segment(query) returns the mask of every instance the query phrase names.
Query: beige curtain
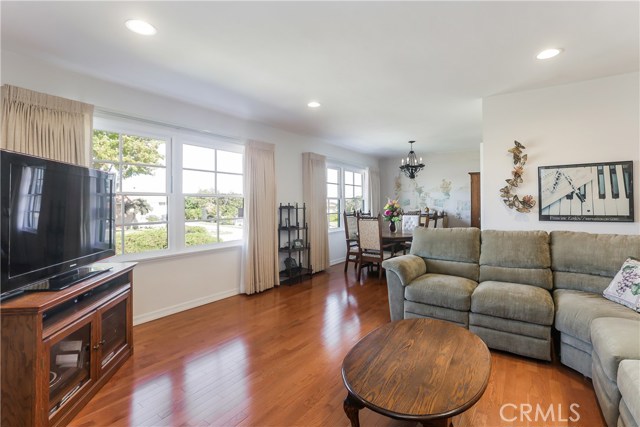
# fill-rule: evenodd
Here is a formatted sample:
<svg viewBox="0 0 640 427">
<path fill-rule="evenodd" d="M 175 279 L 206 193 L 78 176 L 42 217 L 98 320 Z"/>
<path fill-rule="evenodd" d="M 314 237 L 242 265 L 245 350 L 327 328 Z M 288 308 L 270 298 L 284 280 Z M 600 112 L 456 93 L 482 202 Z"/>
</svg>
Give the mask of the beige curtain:
<svg viewBox="0 0 640 427">
<path fill-rule="evenodd" d="M 277 240 L 275 156 L 275 145 L 256 141 L 249 141 L 245 147 L 244 164 L 245 217 L 244 222 L 244 269 L 243 292 L 249 295 L 269 289 L 279 284 Z"/>
<path fill-rule="evenodd" d="M 303 165 L 303 199 L 307 207 L 309 230 L 309 241 L 311 249 L 311 265 L 314 272 L 319 272 L 329 267 L 328 230 L 327 207 L 327 192 L 326 157 L 313 153 L 302 153 Z"/>
<path fill-rule="evenodd" d="M 92 133 L 93 107 L 92 105 L 45 94 L 9 85 L 2 85 L 2 122 L 0 138 L 0 148 L 4 149 L 79 165 L 89 166 L 90 161 L 89 150 Z"/>
<path fill-rule="evenodd" d="M 368 209 L 364 209 L 366 211 L 370 210 L 373 216 L 377 215 L 381 211 L 380 200 L 380 180 L 379 171 L 370 168 L 367 170 L 368 186 L 369 200 L 369 204 Z"/>
</svg>

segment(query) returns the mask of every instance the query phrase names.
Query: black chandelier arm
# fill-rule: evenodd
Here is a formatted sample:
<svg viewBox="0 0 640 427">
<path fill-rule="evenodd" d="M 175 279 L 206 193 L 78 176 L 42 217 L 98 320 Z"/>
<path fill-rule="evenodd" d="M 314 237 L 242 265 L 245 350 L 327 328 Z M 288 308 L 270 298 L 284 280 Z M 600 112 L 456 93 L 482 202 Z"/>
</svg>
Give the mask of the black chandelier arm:
<svg viewBox="0 0 640 427">
<path fill-rule="evenodd" d="M 413 165 L 409 165 L 405 164 L 401 166 L 400 167 L 400 168 L 409 179 L 415 179 L 417 173 L 421 171 L 425 166 L 424 164 L 420 163 L 421 164 Z"/>
<path fill-rule="evenodd" d="M 417 173 L 422 170 L 425 166 L 422 162 L 418 163 L 418 158 L 415 153 L 413 149 L 413 143 L 416 141 L 409 141 L 411 147 L 409 153 L 407 157 L 407 162 L 402 161 L 400 168 L 409 179 L 415 179 Z"/>
</svg>

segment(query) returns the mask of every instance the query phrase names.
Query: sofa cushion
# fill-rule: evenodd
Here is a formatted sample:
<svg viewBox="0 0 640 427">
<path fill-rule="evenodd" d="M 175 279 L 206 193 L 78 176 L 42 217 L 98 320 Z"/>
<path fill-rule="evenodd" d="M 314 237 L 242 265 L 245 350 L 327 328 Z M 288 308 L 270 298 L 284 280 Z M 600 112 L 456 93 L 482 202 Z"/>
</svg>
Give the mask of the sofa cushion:
<svg viewBox="0 0 640 427">
<path fill-rule="evenodd" d="M 479 282 L 490 281 L 496 281 L 509 282 L 530 285 L 540 287 L 547 290 L 551 290 L 553 286 L 553 276 L 550 268 L 518 268 L 481 265 L 480 270 Z"/>
<path fill-rule="evenodd" d="M 524 322 L 511 319 L 505 319 L 493 316 L 471 312 L 469 315 L 469 324 L 478 327 L 495 330 L 517 335 L 542 339 L 547 341 L 551 341 L 551 328 L 548 326 L 536 324 L 528 322 Z"/>
<path fill-rule="evenodd" d="M 621 360 L 628 359 L 640 359 L 640 320 L 635 320 L 607 317 L 601 317 L 593 320 L 591 324 L 591 339 L 593 347 L 593 352 L 597 354 L 602 370 L 610 381 L 616 382 L 618 366 Z"/>
<path fill-rule="evenodd" d="M 616 427 L 638 427 L 638 422 L 634 420 L 632 415 L 623 399 L 621 398 L 619 408 L 619 417 L 617 421 Z"/>
<path fill-rule="evenodd" d="M 412 281 L 405 289 L 405 299 L 409 301 L 438 306 L 463 311 L 469 311 L 471 304 L 471 295 L 476 287 L 478 282 L 465 278 L 454 276 L 427 273 Z"/>
<path fill-rule="evenodd" d="M 469 312 L 462 311 L 431 305 L 413 302 L 409 301 L 405 301 L 404 306 L 404 319 L 426 317 L 448 321 L 459 325 L 465 328 L 468 328 L 469 322 Z"/>
<path fill-rule="evenodd" d="M 602 317 L 613 317 L 636 320 L 640 319 L 640 314 L 620 305 L 607 300 L 602 295 L 574 290 L 562 289 L 553 291 L 553 296 L 555 304 L 555 328 L 560 331 L 575 337 L 587 343 L 591 343 L 590 332 L 591 323 L 595 319 Z"/>
<path fill-rule="evenodd" d="M 543 231 L 510 231 L 484 230 L 481 235 L 480 282 L 489 281 L 499 281 L 537 286 L 550 290 L 553 286 L 549 245 L 549 235 Z"/>
<path fill-rule="evenodd" d="M 423 227 L 419 227 L 414 230 L 410 253 L 426 259 L 448 261 L 471 264 L 476 267 L 471 270 L 471 274 L 463 276 L 477 281 L 478 277 L 478 263 L 480 255 L 480 230 L 473 228 L 455 228 L 433 229 Z"/>
<path fill-rule="evenodd" d="M 553 325 L 554 308 L 553 301 L 548 291 L 538 287 L 513 283 L 488 281 L 480 283 L 473 293 L 471 300 L 471 311 L 477 313 L 543 325 Z"/>
<path fill-rule="evenodd" d="M 603 293 L 603 296 L 608 299 L 640 312 L 640 261 L 629 257 L 624 263 L 610 284 Z"/>
<path fill-rule="evenodd" d="M 624 360 L 620 362 L 618 370 L 617 382 L 620 392 L 628 410 L 636 423 L 640 423 L 640 360 Z"/>
<path fill-rule="evenodd" d="M 611 277 L 605 276 L 589 275 L 591 274 L 569 272 L 557 271 L 553 271 L 553 279 L 554 289 L 570 289 L 602 294 L 611 281 Z"/>
<path fill-rule="evenodd" d="M 480 266 L 476 263 L 459 262 L 453 261 L 439 260 L 424 258 L 424 261 L 426 265 L 426 271 L 430 273 L 442 274 L 463 277 L 477 282 L 479 275 Z"/>
<path fill-rule="evenodd" d="M 640 235 L 634 235 L 596 234 L 568 231 L 551 231 L 551 267 L 554 272 L 562 272 L 582 274 L 612 278 L 617 272 L 620 266 L 629 257 L 640 258 Z M 564 275 L 564 280 L 559 280 L 555 277 L 554 287 L 581 290 L 587 290 L 601 293 L 609 282 L 598 282 L 598 284 L 606 283 L 600 289 L 586 289 L 581 287 L 581 283 L 570 279 L 571 275 Z"/>
<path fill-rule="evenodd" d="M 486 265 L 516 268 L 549 268 L 551 264 L 549 245 L 549 235 L 544 231 L 517 231 L 483 230 L 481 236 L 481 246 L 480 265 Z"/>
</svg>

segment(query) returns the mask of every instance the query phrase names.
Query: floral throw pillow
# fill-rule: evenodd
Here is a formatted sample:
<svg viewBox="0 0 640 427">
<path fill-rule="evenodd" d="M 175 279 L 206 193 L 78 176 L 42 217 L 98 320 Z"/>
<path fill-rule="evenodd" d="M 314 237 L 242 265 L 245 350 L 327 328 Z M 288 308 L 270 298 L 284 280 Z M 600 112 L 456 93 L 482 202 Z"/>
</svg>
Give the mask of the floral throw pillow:
<svg viewBox="0 0 640 427">
<path fill-rule="evenodd" d="M 613 279 L 608 287 L 604 291 L 603 296 L 612 301 L 616 302 L 640 312 L 640 260 L 632 258 L 628 258 L 623 264 L 621 268 Z"/>
</svg>

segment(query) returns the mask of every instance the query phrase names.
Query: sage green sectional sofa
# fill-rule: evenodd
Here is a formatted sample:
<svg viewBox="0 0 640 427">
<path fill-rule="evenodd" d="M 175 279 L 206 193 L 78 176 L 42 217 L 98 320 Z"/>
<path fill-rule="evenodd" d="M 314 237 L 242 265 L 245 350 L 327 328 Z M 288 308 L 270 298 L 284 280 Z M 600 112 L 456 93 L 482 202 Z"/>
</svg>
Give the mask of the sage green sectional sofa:
<svg viewBox="0 0 640 427">
<path fill-rule="evenodd" d="M 482 338 L 489 347 L 547 361 L 552 357 L 552 334 L 557 331 L 559 338 L 559 354 L 562 363 L 591 378 L 604 416 L 609 427 L 639 427 L 640 391 L 626 373 L 637 372 L 640 355 L 640 313 L 604 298 L 603 292 L 628 257 L 640 258 L 640 236 L 595 234 L 563 231 L 515 231 L 479 230 L 474 228 L 427 229 L 419 228 L 415 231 L 410 254 L 383 261 L 386 272 L 391 320 L 415 317 L 429 317 L 453 322 L 467 328 Z M 634 363 L 622 364 L 626 359 Z"/>
</svg>

